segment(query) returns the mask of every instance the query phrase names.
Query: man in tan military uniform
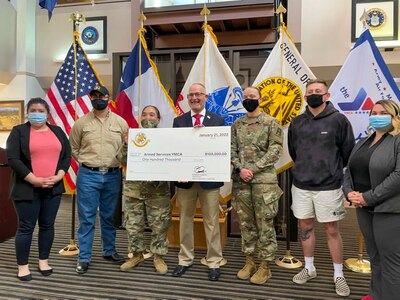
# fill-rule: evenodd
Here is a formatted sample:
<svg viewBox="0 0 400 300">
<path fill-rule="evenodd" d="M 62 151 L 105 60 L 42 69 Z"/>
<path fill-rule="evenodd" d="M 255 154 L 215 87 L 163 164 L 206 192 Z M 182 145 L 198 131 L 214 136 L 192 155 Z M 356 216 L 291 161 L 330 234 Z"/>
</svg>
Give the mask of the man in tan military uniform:
<svg viewBox="0 0 400 300">
<path fill-rule="evenodd" d="M 236 275 L 241 279 L 248 279 L 255 284 L 264 284 L 271 276 L 269 262 L 274 260 L 277 244 L 273 220 L 278 210 L 278 201 L 282 193 L 277 183 L 277 178 L 274 166 L 282 153 L 283 134 L 282 129 L 277 120 L 263 112 L 258 107 L 261 97 L 259 90 L 254 87 L 249 87 L 244 90 L 243 97 L 243 106 L 248 111 L 246 115 L 238 119 L 232 124 L 231 161 L 234 169 L 233 176 L 233 197 L 232 204 L 237 212 L 239 218 L 242 240 L 242 251 L 246 256 L 246 264 Z M 254 258 L 257 250 L 262 263 L 257 270 Z"/>
<path fill-rule="evenodd" d="M 124 133 L 128 128 L 126 121 L 115 113 L 111 112 L 108 106 L 110 100 L 108 90 L 103 86 L 95 86 L 89 95 L 93 106 L 93 110 L 76 121 L 70 133 L 70 140 L 72 155 L 79 164 L 76 184 L 77 194 L 77 203 L 79 223 L 78 234 L 78 243 L 80 248 L 76 270 L 79 275 L 87 272 L 91 261 L 97 211 L 99 212 L 100 220 L 102 247 L 102 254 L 105 259 L 119 263 L 125 261 L 124 257 L 119 255 L 116 251 L 115 244 L 116 230 L 114 226 L 114 213 L 120 190 L 121 177 L 120 160 L 118 156 L 124 143 L 123 138 Z"/>
</svg>

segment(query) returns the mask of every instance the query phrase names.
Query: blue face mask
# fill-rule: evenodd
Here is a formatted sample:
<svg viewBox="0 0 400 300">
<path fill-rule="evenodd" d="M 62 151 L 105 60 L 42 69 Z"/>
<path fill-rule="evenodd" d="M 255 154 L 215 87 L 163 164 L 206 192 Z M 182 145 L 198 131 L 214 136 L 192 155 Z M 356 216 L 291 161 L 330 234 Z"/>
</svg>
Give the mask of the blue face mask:
<svg viewBox="0 0 400 300">
<path fill-rule="evenodd" d="M 376 130 L 384 130 L 390 128 L 392 125 L 391 120 L 392 122 L 392 119 L 390 115 L 374 115 L 369 117 L 369 122 L 371 127 L 372 127 Z"/>
<path fill-rule="evenodd" d="M 43 125 L 47 120 L 47 114 L 45 113 L 29 113 L 27 119 L 28 117 L 29 122 L 33 125 Z"/>
</svg>

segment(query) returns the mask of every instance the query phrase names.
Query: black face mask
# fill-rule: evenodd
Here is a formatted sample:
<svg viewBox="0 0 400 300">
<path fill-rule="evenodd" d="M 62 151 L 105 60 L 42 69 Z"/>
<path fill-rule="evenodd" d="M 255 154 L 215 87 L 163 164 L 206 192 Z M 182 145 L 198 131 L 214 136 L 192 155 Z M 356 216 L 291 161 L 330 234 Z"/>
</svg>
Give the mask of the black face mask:
<svg viewBox="0 0 400 300">
<path fill-rule="evenodd" d="M 244 108 L 249 112 L 253 112 L 259 105 L 258 99 L 244 99 L 242 102 Z"/>
<path fill-rule="evenodd" d="M 97 98 L 92 100 L 92 106 L 97 110 L 105 110 L 103 109 L 107 108 L 108 104 L 108 100 L 104 100 Z"/>
<path fill-rule="evenodd" d="M 322 105 L 323 103 L 323 97 L 326 93 L 324 94 L 312 94 L 307 96 L 306 99 L 308 105 L 312 108 L 316 108 Z"/>
</svg>

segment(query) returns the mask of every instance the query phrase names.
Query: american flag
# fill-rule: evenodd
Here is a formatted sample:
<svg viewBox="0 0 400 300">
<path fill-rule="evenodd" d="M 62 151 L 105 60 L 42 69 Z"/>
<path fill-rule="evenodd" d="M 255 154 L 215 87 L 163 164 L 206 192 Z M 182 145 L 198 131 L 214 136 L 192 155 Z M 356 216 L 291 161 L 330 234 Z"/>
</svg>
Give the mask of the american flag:
<svg viewBox="0 0 400 300">
<path fill-rule="evenodd" d="M 79 42 L 78 36 L 75 36 L 76 58 L 76 70 L 74 66 L 74 45 L 71 46 L 63 63 L 58 72 L 54 81 L 49 89 L 45 99 L 50 107 L 50 122 L 61 127 L 68 136 L 75 121 L 75 120 L 91 111 L 92 107 L 90 99 L 88 95 L 95 85 L 102 85 L 101 81 L 86 55 Z M 75 190 L 75 183 L 78 166 L 77 161 L 71 160 L 71 167 L 65 177 L 66 182 L 70 190 Z M 77 83 L 77 100 L 75 100 L 75 75 Z"/>
</svg>

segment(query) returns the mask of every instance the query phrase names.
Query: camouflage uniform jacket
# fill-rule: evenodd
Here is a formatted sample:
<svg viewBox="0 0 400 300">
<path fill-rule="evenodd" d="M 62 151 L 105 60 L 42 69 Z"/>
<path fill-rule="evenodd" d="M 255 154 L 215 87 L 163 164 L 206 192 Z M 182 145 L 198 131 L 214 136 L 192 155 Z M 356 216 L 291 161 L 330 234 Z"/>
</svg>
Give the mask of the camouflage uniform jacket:
<svg viewBox="0 0 400 300">
<path fill-rule="evenodd" d="M 129 197 L 140 199 L 147 199 L 153 197 L 168 197 L 168 202 L 170 197 L 169 196 L 170 192 L 169 187 L 169 182 L 155 181 L 128 181 L 124 179 L 123 190 L 123 195 Z M 126 166 L 127 160 L 127 148 L 128 148 L 126 144 L 124 144 L 119 153 L 118 156 L 121 159 L 121 163 Z"/>
<path fill-rule="evenodd" d="M 283 151 L 283 132 L 281 127 L 276 119 L 263 112 L 258 117 L 249 117 L 246 115 L 238 119 L 232 124 L 231 131 L 231 162 L 234 169 L 232 177 L 234 181 L 240 181 L 239 170 L 243 168 L 252 170 L 254 176 L 251 183 L 277 183 L 277 178 L 274 165 L 280 157 Z"/>
<path fill-rule="evenodd" d="M 170 195 L 169 182 L 165 181 L 128 181 L 124 180 L 123 191 L 123 195 L 125 196 L 143 200 L 155 198 L 165 198 L 165 201 L 170 202 Z"/>
</svg>

